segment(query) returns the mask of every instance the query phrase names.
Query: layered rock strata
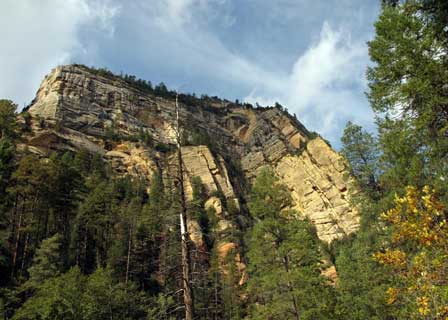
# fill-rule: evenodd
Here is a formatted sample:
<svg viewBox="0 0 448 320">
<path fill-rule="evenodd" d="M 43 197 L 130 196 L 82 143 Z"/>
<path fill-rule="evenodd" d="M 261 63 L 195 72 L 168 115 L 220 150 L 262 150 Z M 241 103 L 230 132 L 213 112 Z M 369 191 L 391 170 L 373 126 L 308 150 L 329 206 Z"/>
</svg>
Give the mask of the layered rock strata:
<svg viewBox="0 0 448 320">
<path fill-rule="evenodd" d="M 207 107 L 181 103 L 181 121 L 188 146 L 183 148 L 183 159 L 186 170 L 187 196 L 191 199 L 191 179 L 196 176 L 200 177 L 209 197 L 205 207 L 214 209 L 224 231 L 235 226 L 217 195 L 222 194 L 227 201 L 232 201 L 239 210 L 243 210 L 250 183 L 256 176 L 259 169 L 265 166 L 271 166 L 281 180 L 291 191 L 295 207 L 299 213 L 309 218 L 316 226 L 318 235 L 323 241 L 330 242 L 357 230 L 359 222 L 358 213 L 350 204 L 350 194 L 353 189 L 344 160 L 321 138 L 311 133 L 296 119 L 279 108 L 255 108 L 222 100 L 211 99 Z M 119 77 L 105 76 L 83 66 L 72 65 L 55 68 L 43 81 L 32 104 L 28 110 L 32 117 L 32 134 L 26 137 L 29 150 L 44 155 L 53 150 L 75 150 L 84 149 L 101 154 L 112 166 L 118 174 L 129 174 L 150 180 L 156 170 L 169 171 L 173 156 L 175 108 L 174 99 L 161 97 L 151 93 L 144 92 Z M 150 146 L 134 141 L 143 133 L 151 137 L 152 141 Z M 111 134 L 118 136 L 124 141 L 119 144 L 112 144 L 107 141 Z M 208 145 L 197 145 L 194 140 L 198 136 L 206 139 Z M 196 230 L 196 241 L 201 242 L 200 230 Z"/>
</svg>

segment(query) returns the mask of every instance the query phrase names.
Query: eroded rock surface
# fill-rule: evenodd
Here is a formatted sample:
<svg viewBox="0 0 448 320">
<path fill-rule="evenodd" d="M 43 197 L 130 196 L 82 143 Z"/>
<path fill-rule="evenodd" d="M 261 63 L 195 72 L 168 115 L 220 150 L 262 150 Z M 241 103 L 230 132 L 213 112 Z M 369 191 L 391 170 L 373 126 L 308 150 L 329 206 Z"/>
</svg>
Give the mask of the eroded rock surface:
<svg viewBox="0 0 448 320">
<path fill-rule="evenodd" d="M 250 183 L 256 176 L 259 169 L 264 166 L 272 166 L 282 182 L 291 190 L 296 209 L 316 224 L 318 236 L 328 243 L 358 229 L 358 212 L 350 206 L 349 195 L 353 187 L 343 160 L 324 140 L 309 131 L 296 119 L 278 108 L 253 108 L 223 100 L 218 101 L 211 99 L 206 107 L 189 104 L 181 104 L 181 119 L 187 143 L 192 145 L 183 147 L 183 159 L 186 171 L 187 197 L 192 198 L 191 179 L 196 176 L 201 178 L 209 198 L 205 207 L 214 209 L 219 220 L 218 227 L 223 233 L 234 227 L 234 218 L 225 209 L 218 195 L 224 196 L 227 203 L 232 202 L 238 210 L 244 210 L 239 200 L 247 198 Z M 118 174 L 129 174 L 150 180 L 155 171 L 170 172 L 173 163 L 175 106 L 174 99 L 161 97 L 140 90 L 120 78 L 101 75 L 83 66 L 72 65 L 55 68 L 44 80 L 29 110 L 32 117 L 32 134 L 26 137 L 29 150 L 44 155 L 54 150 L 75 150 L 84 149 L 101 154 Z M 143 133 L 150 135 L 152 140 L 150 144 L 136 142 L 136 137 Z M 202 241 L 199 225 L 194 225 L 194 239 L 199 245 Z M 121 143 L 110 143 L 110 135 L 119 136 Z M 208 137 L 198 144 L 194 137 Z"/>
<path fill-rule="evenodd" d="M 297 156 L 289 155 L 282 158 L 275 166 L 275 170 L 282 182 L 288 186 L 295 204 L 295 209 L 309 218 L 316 226 L 319 237 L 326 242 L 330 242 L 335 239 L 340 238 L 357 230 L 359 223 L 358 212 L 350 206 L 349 199 L 350 195 L 348 191 L 351 187 L 352 181 L 347 175 L 347 171 L 343 158 L 336 153 L 319 137 L 310 141 L 302 154 Z"/>
</svg>

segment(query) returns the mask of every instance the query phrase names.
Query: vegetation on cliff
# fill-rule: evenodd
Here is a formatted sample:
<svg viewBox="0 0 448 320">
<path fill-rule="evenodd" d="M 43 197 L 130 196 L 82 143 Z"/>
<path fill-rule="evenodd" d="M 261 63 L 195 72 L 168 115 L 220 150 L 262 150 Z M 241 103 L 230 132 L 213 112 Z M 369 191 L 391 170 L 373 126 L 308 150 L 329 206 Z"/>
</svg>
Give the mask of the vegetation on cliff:
<svg viewBox="0 0 448 320">
<path fill-rule="evenodd" d="M 192 230 L 192 284 L 197 319 L 446 319 L 448 315 L 448 187 L 448 7 L 444 0 L 409 0 L 405 1 L 383 1 L 382 11 L 376 26 L 376 37 L 369 43 L 370 55 L 374 64 L 368 71 L 369 99 L 377 116 L 378 133 L 372 135 L 354 123 L 348 123 L 342 138 L 342 153 L 349 163 L 357 188 L 351 199 L 362 217 L 358 232 L 329 243 L 320 241 L 314 225 L 294 208 L 291 191 L 269 168 L 259 171 L 245 202 L 226 196 L 216 183 L 217 189 L 211 193 L 199 176 L 191 179 L 191 197 L 187 211 Z M 180 197 L 179 185 L 172 173 L 157 167 L 149 180 L 126 174 L 118 175 L 102 155 L 88 150 L 55 151 L 46 156 L 41 156 L 24 145 L 23 135 L 32 135 L 32 116 L 25 111 L 18 117 L 14 103 L 0 99 L 0 311 L 4 319 L 181 319 L 183 315 L 179 225 Z M 124 140 L 143 145 L 154 153 L 169 155 L 173 150 L 143 130 L 128 136 L 120 132 L 118 121 L 111 124 L 101 142 L 115 146 Z M 175 94 L 163 84 L 153 87 L 151 83 L 123 74 L 120 81 L 142 92 L 159 97 L 172 98 Z M 204 145 L 220 160 L 220 150 L 204 127 L 184 132 L 183 143 L 190 145 Z M 179 94 L 180 101 L 186 105 L 219 110 L 209 105 L 223 100 Z M 115 75 L 104 69 L 88 69 L 101 77 L 116 79 Z M 337 277 L 331 279 L 325 275 L 330 265 L 336 267 Z M 231 166 L 234 176 L 242 175 L 242 170 L 235 161 Z M 234 116 L 225 118 L 230 123 L 248 120 Z M 275 105 L 277 109 L 285 113 L 283 106 Z M 39 126 L 50 125 L 39 119 Z M 244 123 L 245 131 L 254 129 Z M 298 145 L 305 149 L 307 145 L 301 141 Z"/>
</svg>

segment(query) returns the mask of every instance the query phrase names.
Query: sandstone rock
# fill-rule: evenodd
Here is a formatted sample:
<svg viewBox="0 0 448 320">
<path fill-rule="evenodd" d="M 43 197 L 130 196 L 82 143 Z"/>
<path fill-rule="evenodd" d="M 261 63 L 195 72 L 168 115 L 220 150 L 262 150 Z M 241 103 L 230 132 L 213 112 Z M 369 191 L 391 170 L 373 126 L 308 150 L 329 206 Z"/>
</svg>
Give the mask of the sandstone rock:
<svg viewBox="0 0 448 320">
<path fill-rule="evenodd" d="M 191 241 L 195 244 L 196 247 L 200 248 L 204 247 L 204 243 L 203 234 L 199 225 L 197 221 L 193 220 L 189 220 L 187 223 Z"/>
<path fill-rule="evenodd" d="M 219 220 L 216 228 L 217 230 L 215 231 L 222 232 L 227 231 L 232 229 L 236 227 L 229 221 L 225 220 Z"/>
<path fill-rule="evenodd" d="M 205 202 L 204 207 L 207 210 L 211 208 L 213 208 L 214 209 L 217 216 L 223 215 L 222 214 L 223 212 L 221 200 L 218 197 L 212 196 Z"/>
<path fill-rule="evenodd" d="M 104 156 L 112 165 L 112 168 L 117 172 L 121 174 L 127 174 L 137 178 L 143 178 L 149 181 L 157 170 L 157 165 L 153 159 L 151 159 L 147 150 L 140 148 L 136 148 L 135 145 L 129 144 L 120 144 L 116 149 L 106 152 Z"/>
<path fill-rule="evenodd" d="M 329 268 L 325 269 L 322 273 L 323 276 L 328 279 L 330 285 L 335 285 L 337 284 L 338 277 L 337 272 L 335 266 L 330 266 Z"/>
<path fill-rule="evenodd" d="M 228 263 L 231 263 L 228 261 L 228 255 L 232 253 L 234 254 L 234 262 L 237 269 L 240 279 L 238 282 L 239 285 L 244 285 L 248 278 L 247 272 L 247 268 L 246 264 L 242 261 L 238 246 L 236 243 L 229 242 L 227 243 L 223 243 L 218 246 L 218 255 L 220 264 L 224 275 L 228 275 L 228 267 L 229 269 Z"/>
<path fill-rule="evenodd" d="M 191 179 L 196 176 L 200 177 L 209 196 L 218 191 L 223 193 L 227 201 L 234 201 L 239 209 L 238 198 L 247 200 L 250 182 L 255 178 L 259 169 L 264 166 L 272 166 L 282 182 L 286 184 L 291 191 L 296 209 L 316 224 L 319 237 L 323 240 L 329 242 L 357 230 L 359 222 L 357 210 L 351 207 L 349 196 L 353 189 L 350 179 L 346 179 L 347 170 L 342 158 L 319 137 L 315 139 L 298 120 L 277 108 L 251 108 L 222 101 L 211 101 L 208 107 L 181 104 L 180 118 L 188 135 L 193 133 L 208 136 L 211 146 L 187 146 L 182 148 L 185 171 L 185 179 L 188 199 L 192 198 Z M 72 65 L 57 67 L 44 79 L 29 110 L 32 116 L 33 132 L 24 138 L 32 151 L 44 155 L 54 150 L 75 150 L 84 149 L 101 154 L 118 174 L 150 179 L 155 171 L 161 170 L 168 179 L 167 171 L 173 177 L 174 158 L 173 150 L 175 139 L 175 104 L 173 100 L 146 93 L 117 77 L 103 76 L 83 66 Z M 151 147 L 132 143 L 142 130 L 152 135 L 153 146 L 164 146 L 165 151 L 158 151 Z M 104 141 L 111 130 L 125 138 L 122 144 L 107 145 Z M 221 225 L 226 228 L 232 227 L 224 217 L 224 209 L 214 202 L 213 206 L 222 220 Z M 47 125 L 40 127 L 41 122 Z"/>
<path fill-rule="evenodd" d="M 234 191 L 225 167 L 222 166 L 224 162 L 219 162 L 214 158 L 207 146 L 191 146 L 182 148 L 183 161 L 185 166 L 185 171 L 187 176 L 190 180 L 194 177 L 200 177 L 203 184 L 208 194 L 212 194 L 213 192 L 222 191 L 226 197 L 235 197 Z M 191 183 L 187 183 L 186 190 L 187 188 L 187 198 L 192 200 L 192 192 Z"/>
<path fill-rule="evenodd" d="M 359 218 L 356 209 L 352 208 L 347 190 L 352 189 L 352 181 L 344 177 L 346 171 L 343 159 L 335 152 L 319 137 L 308 142 L 306 150 L 299 156 L 286 156 L 276 164 L 275 169 L 282 183 L 286 184 L 291 191 L 296 210 L 309 218 L 316 226 L 319 237 L 326 242 L 330 242 L 335 239 L 340 238 L 357 230 L 359 226 Z"/>
</svg>

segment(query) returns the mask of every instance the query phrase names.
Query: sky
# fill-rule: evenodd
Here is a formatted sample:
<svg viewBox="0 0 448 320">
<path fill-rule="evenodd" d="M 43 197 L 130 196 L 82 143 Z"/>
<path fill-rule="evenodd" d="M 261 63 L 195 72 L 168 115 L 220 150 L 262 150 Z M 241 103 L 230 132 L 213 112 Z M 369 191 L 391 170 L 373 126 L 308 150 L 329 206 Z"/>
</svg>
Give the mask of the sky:
<svg viewBox="0 0 448 320">
<path fill-rule="evenodd" d="M 164 82 L 170 89 L 255 103 L 265 106 L 279 102 L 298 118 L 309 130 L 317 131 L 337 148 L 347 120 L 362 125 L 368 130 L 374 131 L 373 115 L 365 95 L 368 88 L 365 76 L 369 61 L 367 43 L 374 35 L 373 25 L 379 13 L 379 0 L 106 0 L 0 0 L 0 98 L 12 99 L 21 108 L 33 99 L 42 79 L 53 68 L 60 64 L 78 63 L 109 69 L 116 73 L 132 74 L 155 83 Z"/>
</svg>

